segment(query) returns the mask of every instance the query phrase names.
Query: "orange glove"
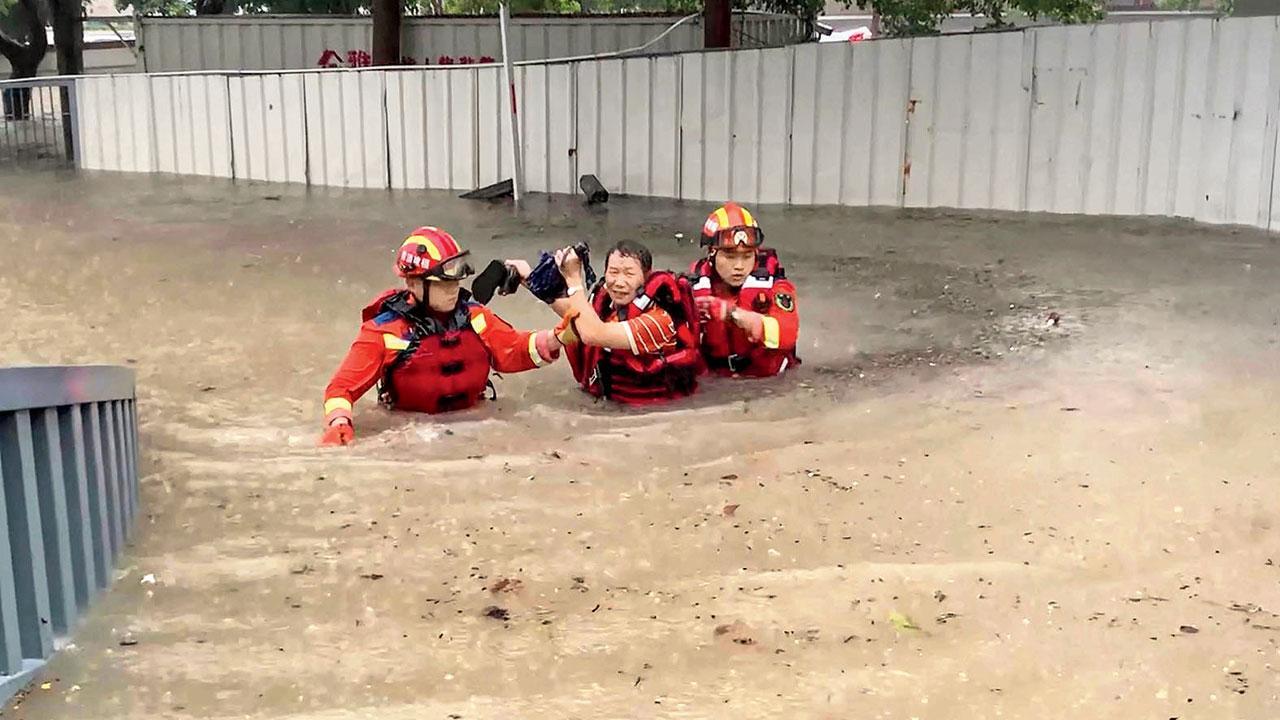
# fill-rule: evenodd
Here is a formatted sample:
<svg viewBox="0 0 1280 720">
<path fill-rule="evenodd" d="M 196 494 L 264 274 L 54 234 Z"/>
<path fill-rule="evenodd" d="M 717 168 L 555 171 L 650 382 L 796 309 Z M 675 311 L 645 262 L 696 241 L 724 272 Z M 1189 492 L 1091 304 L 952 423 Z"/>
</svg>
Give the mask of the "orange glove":
<svg viewBox="0 0 1280 720">
<path fill-rule="evenodd" d="M 319 443 L 320 446 L 341 446 L 351 444 L 354 440 L 354 430 L 351 424 L 347 422 L 338 422 L 329 426 L 325 431 Z"/>
<path fill-rule="evenodd" d="M 562 345 L 567 345 L 577 341 L 577 337 L 572 325 L 572 322 L 579 316 L 580 312 L 576 309 L 569 309 L 554 329 L 553 333 Z"/>
<path fill-rule="evenodd" d="M 736 306 L 733 302 L 713 296 L 700 296 L 695 299 L 696 307 L 704 320 L 714 320 L 723 322 L 728 319 Z"/>
</svg>

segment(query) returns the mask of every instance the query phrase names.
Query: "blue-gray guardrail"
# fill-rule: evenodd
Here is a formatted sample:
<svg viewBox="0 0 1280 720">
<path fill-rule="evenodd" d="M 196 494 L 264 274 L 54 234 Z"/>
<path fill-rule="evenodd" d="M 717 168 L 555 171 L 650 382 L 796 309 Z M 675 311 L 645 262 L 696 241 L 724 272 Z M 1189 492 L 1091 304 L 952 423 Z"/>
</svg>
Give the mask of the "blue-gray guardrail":
<svg viewBox="0 0 1280 720">
<path fill-rule="evenodd" d="M 36 366 L 28 367 L 0 367 L 0 645 L 0 705 L 22 688 L 55 650 L 55 640 L 70 633 L 96 594 L 111 583 L 112 571 L 133 526 L 139 503 L 135 373 L 129 368 L 113 366 Z"/>
</svg>

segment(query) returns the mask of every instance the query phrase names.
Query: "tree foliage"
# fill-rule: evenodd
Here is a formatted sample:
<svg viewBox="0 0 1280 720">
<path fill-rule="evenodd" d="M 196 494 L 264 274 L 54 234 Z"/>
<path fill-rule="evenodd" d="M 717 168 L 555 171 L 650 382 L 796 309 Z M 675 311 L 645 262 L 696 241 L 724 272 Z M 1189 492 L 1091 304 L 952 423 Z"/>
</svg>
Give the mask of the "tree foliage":
<svg viewBox="0 0 1280 720">
<path fill-rule="evenodd" d="M 1212 10 L 1225 15 L 1231 14 L 1234 8 L 1234 0 L 1158 0 L 1157 5 L 1161 10 L 1174 11 Z"/>
<path fill-rule="evenodd" d="M 371 0 L 118 0 L 117 0 L 117 7 L 123 9 L 132 5 L 143 15 L 177 16 L 228 13 L 228 2 L 235 3 L 231 10 L 252 14 L 299 14 L 370 15 Z M 511 5 L 513 13 L 562 13 L 699 12 L 702 8 L 702 0 L 512 0 Z M 408 14 L 497 14 L 499 0 L 404 0 L 405 9 Z M 750 0 L 735 0 L 734 8 L 778 9 L 788 13 L 797 2 L 820 11 L 822 0 L 770 0 L 753 6 Z M 0 0 L 1 4 L 16 0 Z"/>
<path fill-rule="evenodd" d="M 953 13 L 967 13 L 986 18 L 988 29 L 1006 26 L 1015 18 L 1045 18 L 1063 22 L 1086 22 L 1100 19 L 1104 13 L 1103 0 L 840 0 L 844 6 L 878 13 L 882 33 L 893 36 L 936 34 L 942 20 Z M 122 8 L 133 2 L 143 14 L 182 15 L 229 12 L 297 14 L 369 15 L 370 1 L 363 0 L 116 0 Z M 611 13 L 645 11 L 700 12 L 704 0 L 511 0 L 514 13 Z M 498 12 L 498 0 L 404 0 L 406 12 L 412 14 L 490 14 Z M 734 9 L 750 9 L 781 13 L 811 19 L 823 12 L 824 0 L 733 0 Z M 1199 3 L 1205 0 L 1160 0 L 1178 5 Z M 1207 0 L 1221 4 L 1232 0 Z M 17 0 L 0 0 L 11 3 Z"/>
<path fill-rule="evenodd" d="M 181 16 L 194 14 L 194 6 L 187 0 L 137 0 L 137 2 L 116 0 L 116 6 L 118 10 L 123 11 L 133 5 L 142 15 Z"/>
<path fill-rule="evenodd" d="M 882 33 L 893 36 L 927 35 L 939 32 L 940 22 L 951 14 L 966 13 L 987 18 L 986 28 L 1007 27 L 1012 17 L 1025 17 L 1033 20 L 1044 18 L 1066 23 L 1092 22 L 1101 19 L 1105 11 L 1103 0 L 856 0 L 857 6 L 864 10 L 871 10 L 879 14 Z M 847 8 L 853 3 L 845 2 Z"/>
</svg>

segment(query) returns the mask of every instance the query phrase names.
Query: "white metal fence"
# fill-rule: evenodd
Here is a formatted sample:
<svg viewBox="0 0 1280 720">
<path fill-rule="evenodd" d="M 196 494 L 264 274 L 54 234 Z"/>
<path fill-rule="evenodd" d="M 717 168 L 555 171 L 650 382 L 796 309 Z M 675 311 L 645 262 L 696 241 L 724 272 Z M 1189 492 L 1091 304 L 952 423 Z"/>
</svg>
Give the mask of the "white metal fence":
<svg viewBox="0 0 1280 720">
<path fill-rule="evenodd" d="M 139 17 L 140 70 L 146 72 L 217 70 L 272 70 L 369 66 L 373 27 L 369 18 L 292 16 L 217 16 L 169 18 Z M 511 51 L 514 60 L 539 60 L 615 52 L 643 45 L 681 18 L 677 15 L 514 17 L 511 27 Z M 462 64 L 502 58 L 497 17 L 417 17 L 405 19 L 402 51 L 406 65 Z M 792 16 L 738 12 L 733 21 L 735 45 L 746 47 L 784 44 L 805 39 L 806 25 Z M 699 18 L 682 25 L 651 48 L 653 52 L 675 52 L 702 49 L 704 32 Z"/>
<path fill-rule="evenodd" d="M 1276 220 L 1274 170 L 1280 99 L 1280 24 L 1270 17 L 1030 29 L 1018 32 L 524 66 L 515 71 L 528 187 L 532 191 L 575 193 L 578 174 L 595 173 L 613 191 L 675 198 L 806 204 L 939 206 L 1076 213 L 1169 215 L 1270 228 Z M 467 189 L 510 176 L 504 93 L 497 68 L 439 69 L 81 79 L 83 167 L 198 174 L 340 186 Z"/>
</svg>

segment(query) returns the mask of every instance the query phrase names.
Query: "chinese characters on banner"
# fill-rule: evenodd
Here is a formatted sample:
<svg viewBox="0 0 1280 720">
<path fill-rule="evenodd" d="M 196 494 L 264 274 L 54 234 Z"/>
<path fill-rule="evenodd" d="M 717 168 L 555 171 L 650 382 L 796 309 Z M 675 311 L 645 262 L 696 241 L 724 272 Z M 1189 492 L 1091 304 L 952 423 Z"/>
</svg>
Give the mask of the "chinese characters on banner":
<svg viewBox="0 0 1280 720">
<path fill-rule="evenodd" d="M 344 56 L 331 49 L 326 49 L 321 55 L 317 63 L 317 67 L 326 68 L 349 68 L 368 67 L 372 66 L 372 59 L 370 54 L 363 50 L 349 50 Z M 486 64 L 496 62 L 494 58 L 488 55 L 477 58 L 470 56 L 455 57 L 440 55 L 433 64 L 429 58 L 423 61 L 423 65 L 455 65 Z M 418 61 L 414 57 L 405 56 L 401 58 L 401 65 L 417 65 Z"/>
</svg>

